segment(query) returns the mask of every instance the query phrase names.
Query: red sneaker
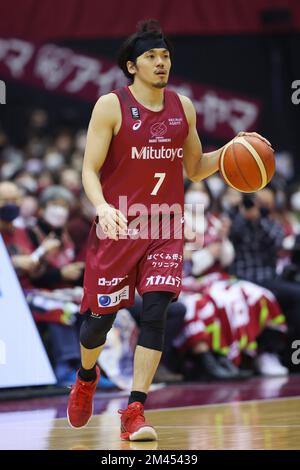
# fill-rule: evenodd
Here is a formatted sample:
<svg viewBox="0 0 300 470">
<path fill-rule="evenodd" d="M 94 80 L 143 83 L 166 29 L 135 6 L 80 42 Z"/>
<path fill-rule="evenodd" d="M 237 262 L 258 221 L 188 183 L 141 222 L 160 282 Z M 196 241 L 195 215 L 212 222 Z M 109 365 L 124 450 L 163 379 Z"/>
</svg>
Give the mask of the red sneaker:
<svg viewBox="0 0 300 470">
<path fill-rule="evenodd" d="M 145 421 L 144 412 L 144 406 L 139 402 L 134 402 L 128 405 L 127 409 L 118 411 L 121 415 L 121 440 L 138 441 L 152 441 L 158 439 L 157 434 L 154 428 Z"/>
<path fill-rule="evenodd" d="M 93 413 L 93 396 L 95 392 L 97 384 L 100 378 L 100 370 L 98 366 L 96 366 L 96 379 L 91 382 L 84 381 L 80 379 L 77 372 L 76 384 L 72 386 L 67 409 L 67 415 L 68 421 L 71 427 L 75 428 L 79 428 L 83 427 L 87 424 Z"/>
</svg>

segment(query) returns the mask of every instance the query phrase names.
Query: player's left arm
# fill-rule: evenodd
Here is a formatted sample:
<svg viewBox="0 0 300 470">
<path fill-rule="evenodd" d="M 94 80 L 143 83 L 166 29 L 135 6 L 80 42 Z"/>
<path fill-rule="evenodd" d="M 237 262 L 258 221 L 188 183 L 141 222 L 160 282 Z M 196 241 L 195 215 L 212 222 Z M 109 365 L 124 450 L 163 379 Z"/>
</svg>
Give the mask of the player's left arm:
<svg viewBox="0 0 300 470">
<path fill-rule="evenodd" d="M 193 104 L 191 100 L 183 95 L 179 95 L 187 120 L 189 127 L 189 132 L 183 147 L 183 163 L 188 178 L 193 181 L 198 181 L 202 180 L 218 171 L 219 167 L 219 159 L 224 147 L 221 148 L 212 152 L 203 153 L 201 144 L 196 127 L 196 112 Z M 271 146 L 270 142 L 259 134 L 255 132 L 239 132 L 237 136 L 243 136 L 247 135 L 259 138 L 266 143 Z"/>
</svg>

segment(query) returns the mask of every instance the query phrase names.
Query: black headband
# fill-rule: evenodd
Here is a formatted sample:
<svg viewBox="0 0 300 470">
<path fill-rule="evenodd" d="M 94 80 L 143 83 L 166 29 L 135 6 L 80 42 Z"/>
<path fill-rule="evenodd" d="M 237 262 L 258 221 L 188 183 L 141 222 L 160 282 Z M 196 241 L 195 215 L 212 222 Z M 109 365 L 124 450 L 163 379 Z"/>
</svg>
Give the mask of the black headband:
<svg viewBox="0 0 300 470">
<path fill-rule="evenodd" d="M 168 49 L 168 47 L 162 35 L 161 37 L 153 38 L 140 38 L 136 41 L 131 58 L 131 59 L 134 63 L 136 59 L 145 52 L 151 49 L 158 48 Z"/>
</svg>

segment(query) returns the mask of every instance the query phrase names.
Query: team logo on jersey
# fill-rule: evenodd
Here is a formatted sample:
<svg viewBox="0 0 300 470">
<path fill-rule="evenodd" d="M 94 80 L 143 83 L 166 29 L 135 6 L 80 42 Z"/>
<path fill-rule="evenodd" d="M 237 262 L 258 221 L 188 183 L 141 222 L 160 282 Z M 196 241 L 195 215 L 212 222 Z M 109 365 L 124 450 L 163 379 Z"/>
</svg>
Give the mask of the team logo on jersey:
<svg viewBox="0 0 300 470">
<path fill-rule="evenodd" d="M 133 124 L 132 128 L 134 131 L 138 130 L 141 126 L 142 122 L 143 121 L 139 120 L 137 121 Z"/>
<path fill-rule="evenodd" d="M 99 294 L 97 295 L 98 305 L 100 307 L 112 307 L 118 305 L 123 300 L 128 300 L 129 298 L 129 287 L 128 285 L 118 291 L 114 292 L 110 294 Z"/>
<path fill-rule="evenodd" d="M 135 119 L 140 119 L 140 113 L 138 108 L 136 107 L 132 107 L 130 108 L 131 110 L 131 114 L 134 120 Z"/>
<path fill-rule="evenodd" d="M 167 127 L 164 122 L 160 122 L 153 124 L 150 129 L 151 135 L 153 137 L 161 137 L 165 135 L 167 131 Z"/>
</svg>

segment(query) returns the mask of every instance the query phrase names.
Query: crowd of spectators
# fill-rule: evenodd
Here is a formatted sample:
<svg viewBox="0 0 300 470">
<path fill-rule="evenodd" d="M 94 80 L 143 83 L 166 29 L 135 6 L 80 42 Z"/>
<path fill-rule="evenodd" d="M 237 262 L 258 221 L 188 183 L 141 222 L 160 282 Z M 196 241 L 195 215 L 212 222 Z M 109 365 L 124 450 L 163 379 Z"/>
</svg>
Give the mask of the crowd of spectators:
<svg viewBox="0 0 300 470">
<path fill-rule="evenodd" d="M 267 188 L 255 194 L 244 195 L 226 186 L 217 174 L 204 182 L 192 183 L 186 180 L 185 191 L 185 227 L 187 240 L 185 245 L 183 295 L 170 306 L 163 358 L 155 380 L 168 382 L 186 380 L 247 378 L 252 372 L 267 375 L 284 375 L 299 368 L 291 362 L 293 340 L 300 339 L 300 181 L 293 173 L 289 180 L 278 172 Z M 22 145 L 16 145 L 2 127 L 0 131 L 0 231 L 44 342 L 59 384 L 73 383 L 80 360 L 78 332 L 82 318 L 79 314 L 79 307 L 88 234 L 96 211 L 84 194 L 81 182 L 81 170 L 87 130 L 49 126 L 49 116 L 44 109 L 34 109 L 28 117 Z M 194 227 L 192 205 L 201 205 L 205 212 L 204 226 Z M 130 311 L 138 326 L 142 303 L 137 295 L 136 304 Z M 221 329 L 217 342 L 216 325 Z M 188 231 L 197 233 L 193 241 Z M 214 306 L 208 322 L 210 304 Z M 232 298 L 226 303 L 225 299 L 228 292 Z"/>
</svg>

